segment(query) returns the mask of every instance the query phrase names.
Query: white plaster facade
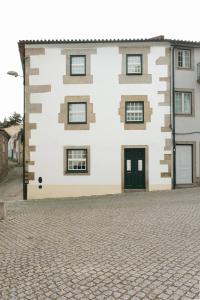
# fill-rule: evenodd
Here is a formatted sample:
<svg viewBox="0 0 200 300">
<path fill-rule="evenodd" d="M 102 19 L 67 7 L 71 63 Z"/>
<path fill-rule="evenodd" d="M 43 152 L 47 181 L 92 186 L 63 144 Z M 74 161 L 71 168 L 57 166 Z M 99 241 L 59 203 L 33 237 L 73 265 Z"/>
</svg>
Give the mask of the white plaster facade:
<svg viewBox="0 0 200 300">
<path fill-rule="evenodd" d="M 158 79 L 162 77 L 170 77 L 168 66 L 155 64 L 158 58 L 165 56 L 165 48 L 169 48 L 168 44 L 149 44 L 150 50 L 148 57 L 148 73 L 152 75 L 152 83 L 142 84 L 119 84 L 118 76 L 121 72 L 122 56 L 119 52 L 119 45 L 107 44 L 95 45 L 98 54 L 91 54 L 91 72 L 93 79 L 93 84 L 63 84 L 63 76 L 66 72 L 66 61 L 65 56 L 61 54 L 61 50 L 74 46 L 69 44 L 26 45 L 26 48 L 45 48 L 45 55 L 36 55 L 30 56 L 30 68 L 39 68 L 39 75 L 29 75 L 29 85 L 51 85 L 51 92 L 43 93 L 30 93 L 30 103 L 42 103 L 42 113 L 29 113 L 29 123 L 37 123 L 37 128 L 31 131 L 31 136 L 29 140 L 29 145 L 36 145 L 36 152 L 30 152 L 30 159 L 35 165 L 28 165 L 28 171 L 35 173 L 35 179 L 28 182 L 28 199 L 38 198 L 61 197 L 122 193 L 122 182 L 121 145 L 148 145 L 148 179 L 147 191 L 171 189 L 171 178 L 161 178 L 161 172 L 168 172 L 168 166 L 159 163 L 164 159 L 164 154 L 171 154 L 172 150 L 164 150 L 166 139 L 171 139 L 171 132 L 162 132 L 160 128 L 164 126 L 164 119 L 166 114 L 170 114 L 170 106 L 159 105 L 160 102 L 164 102 L 164 96 L 157 91 L 167 91 L 167 83 Z M 96 122 L 90 124 L 90 130 L 64 130 L 64 125 L 57 122 L 60 109 L 60 104 L 64 102 L 64 97 L 74 95 L 89 95 L 93 106 L 93 111 L 96 115 Z M 151 118 L 151 122 L 147 123 L 147 130 L 124 130 L 124 124 L 120 122 L 120 117 L 118 112 L 122 95 L 147 95 L 153 112 Z M 63 164 L 63 152 L 64 146 L 83 146 L 90 145 L 90 175 L 64 175 Z M 38 176 L 43 178 L 42 189 L 38 189 Z M 81 49 L 92 47 L 88 44 L 83 44 Z"/>
</svg>

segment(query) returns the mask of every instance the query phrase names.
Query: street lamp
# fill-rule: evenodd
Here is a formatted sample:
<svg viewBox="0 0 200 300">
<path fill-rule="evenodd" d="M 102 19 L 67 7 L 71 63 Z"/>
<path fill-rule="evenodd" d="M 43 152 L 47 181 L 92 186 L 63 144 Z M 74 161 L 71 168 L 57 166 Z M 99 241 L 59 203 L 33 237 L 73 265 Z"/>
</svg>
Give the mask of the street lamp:
<svg viewBox="0 0 200 300">
<path fill-rule="evenodd" d="M 15 71 L 8 71 L 7 74 L 15 77 L 22 77 L 24 76 L 20 75 Z"/>
</svg>

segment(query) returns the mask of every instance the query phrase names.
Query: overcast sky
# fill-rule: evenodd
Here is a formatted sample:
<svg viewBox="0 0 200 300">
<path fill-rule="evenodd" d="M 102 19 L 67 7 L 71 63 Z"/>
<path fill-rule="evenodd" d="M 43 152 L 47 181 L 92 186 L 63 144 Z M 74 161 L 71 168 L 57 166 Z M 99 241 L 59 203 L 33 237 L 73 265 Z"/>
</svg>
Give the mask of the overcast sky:
<svg viewBox="0 0 200 300">
<path fill-rule="evenodd" d="M 15 111 L 23 113 L 23 83 L 22 78 L 17 78 L 6 75 L 8 70 L 14 70 L 22 74 L 21 64 L 19 56 L 17 42 L 23 39 L 74 39 L 78 38 L 82 39 L 91 38 L 147 38 L 159 35 L 164 35 L 168 38 L 195 40 L 200 40 L 199 22 L 200 18 L 199 0 L 133 0 L 61 0 L 1 0 L 0 11 L 1 44 L 0 67 L 0 87 L 1 91 L 0 106 L 0 120 L 10 115 Z"/>
</svg>

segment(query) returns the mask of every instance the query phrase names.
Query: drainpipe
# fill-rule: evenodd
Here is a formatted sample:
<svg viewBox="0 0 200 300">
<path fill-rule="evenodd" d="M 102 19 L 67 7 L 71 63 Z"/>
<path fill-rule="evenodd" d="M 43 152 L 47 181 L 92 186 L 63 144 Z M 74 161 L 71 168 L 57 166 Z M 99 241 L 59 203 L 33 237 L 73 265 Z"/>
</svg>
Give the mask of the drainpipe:
<svg viewBox="0 0 200 300">
<path fill-rule="evenodd" d="M 25 123 L 25 115 L 26 117 L 25 110 L 26 112 L 25 101 L 26 100 L 25 97 L 26 97 L 25 92 L 25 84 L 26 84 L 25 80 L 26 76 L 25 71 L 25 46 L 23 43 L 22 50 L 22 56 L 23 64 L 22 62 L 23 68 L 23 85 L 24 91 L 23 96 L 24 100 L 23 111 L 24 111 L 23 116 L 23 200 L 27 200 L 27 190 L 26 173 L 26 161 L 25 154 L 26 144 Z"/>
<path fill-rule="evenodd" d="M 173 189 L 177 188 L 176 187 L 176 141 L 175 124 L 175 48 L 173 45 L 172 50 L 172 86 L 172 134 L 173 152 Z"/>
</svg>

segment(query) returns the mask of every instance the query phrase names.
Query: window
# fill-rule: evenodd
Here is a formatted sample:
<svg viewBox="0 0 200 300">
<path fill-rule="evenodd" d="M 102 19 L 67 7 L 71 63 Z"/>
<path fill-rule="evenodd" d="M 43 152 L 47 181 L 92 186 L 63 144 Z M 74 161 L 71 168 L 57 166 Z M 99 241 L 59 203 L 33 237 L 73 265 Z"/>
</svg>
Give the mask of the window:
<svg viewBox="0 0 200 300">
<path fill-rule="evenodd" d="M 70 58 L 70 75 L 77 75 L 81 76 L 86 75 L 86 56 L 84 55 L 71 55 Z"/>
<path fill-rule="evenodd" d="M 139 101 L 136 101 L 132 102 L 126 102 L 125 105 L 125 119 L 126 123 L 144 123 L 144 102 Z"/>
<path fill-rule="evenodd" d="M 126 57 L 126 74 L 129 75 L 142 75 L 142 55 L 134 54 L 127 54 Z"/>
<path fill-rule="evenodd" d="M 87 123 L 87 104 L 86 102 L 82 102 L 70 103 L 69 101 L 68 106 L 68 123 L 83 123 L 81 124 Z"/>
<path fill-rule="evenodd" d="M 179 49 L 178 52 L 178 66 L 179 68 L 183 68 L 190 69 L 191 67 L 191 52 L 192 51 L 188 50 Z"/>
<path fill-rule="evenodd" d="M 191 115 L 192 113 L 192 93 L 190 92 L 175 92 L 175 113 L 178 114 L 186 114 Z"/>
<path fill-rule="evenodd" d="M 87 149 L 68 149 L 66 150 L 67 152 L 67 173 L 87 173 L 88 169 L 87 162 Z"/>
</svg>

